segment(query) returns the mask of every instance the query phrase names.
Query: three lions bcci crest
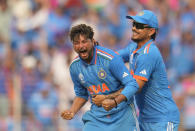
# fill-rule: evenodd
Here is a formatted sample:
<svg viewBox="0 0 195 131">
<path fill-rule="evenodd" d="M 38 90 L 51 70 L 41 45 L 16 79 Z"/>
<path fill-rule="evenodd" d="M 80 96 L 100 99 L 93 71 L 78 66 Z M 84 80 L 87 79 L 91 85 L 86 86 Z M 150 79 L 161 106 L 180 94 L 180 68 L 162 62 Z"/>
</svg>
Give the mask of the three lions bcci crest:
<svg viewBox="0 0 195 131">
<path fill-rule="evenodd" d="M 105 71 L 103 69 L 99 69 L 101 70 L 98 72 L 98 77 L 101 79 L 105 79 L 106 75 L 107 75 Z"/>
</svg>

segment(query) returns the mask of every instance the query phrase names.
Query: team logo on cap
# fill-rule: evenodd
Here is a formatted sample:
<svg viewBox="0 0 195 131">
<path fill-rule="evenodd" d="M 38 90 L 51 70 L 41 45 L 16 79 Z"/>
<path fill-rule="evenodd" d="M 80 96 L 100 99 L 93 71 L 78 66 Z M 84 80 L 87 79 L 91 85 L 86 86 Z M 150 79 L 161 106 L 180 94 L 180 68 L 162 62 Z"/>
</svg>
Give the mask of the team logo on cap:
<svg viewBox="0 0 195 131">
<path fill-rule="evenodd" d="M 140 16 L 144 15 L 144 12 L 142 11 L 137 14 Z"/>
<path fill-rule="evenodd" d="M 85 83 L 83 74 L 81 72 L 79 75 L 79 78 L 82 84 Z"/>
<path fill-rule="evenodd" d="M 103 69 L 99 69 L 101 70 L 98 72 L 98 76 L 100 79 L 104 79 L 105 78 L 107 74 L 106 73 Z"/>
</svg>

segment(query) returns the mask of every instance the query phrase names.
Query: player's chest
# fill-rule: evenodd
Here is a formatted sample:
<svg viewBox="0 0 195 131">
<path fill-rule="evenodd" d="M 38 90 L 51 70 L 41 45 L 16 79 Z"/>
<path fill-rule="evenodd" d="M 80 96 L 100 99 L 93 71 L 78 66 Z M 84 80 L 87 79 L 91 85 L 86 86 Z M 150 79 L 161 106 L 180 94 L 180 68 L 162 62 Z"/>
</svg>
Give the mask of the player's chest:
<svg viewBox="0 0 195 131">
<path fill-rule="evenodd" d="M 139 54 L 138 53 L 130 52 L 129 59 L 129 65 L 131 69 L 135 70 L 137 66 L 137 63 Z"/>
<path fill-rule="evenodd" d="M 95 64 L 96 65 L 91 65 L 87 66 L 83 65 L 81 66 L 77 73 L 78 73 L 78 76 L 80 81 L 82 85 L 87 86 L 91 85 L 92 84 L 101 83 L 107 80 L 108 79 L 109 79 L 110 72 L 108 68 L 109 67 L 107 67 L 103 65 L 99 65 Z"/>
</svg>

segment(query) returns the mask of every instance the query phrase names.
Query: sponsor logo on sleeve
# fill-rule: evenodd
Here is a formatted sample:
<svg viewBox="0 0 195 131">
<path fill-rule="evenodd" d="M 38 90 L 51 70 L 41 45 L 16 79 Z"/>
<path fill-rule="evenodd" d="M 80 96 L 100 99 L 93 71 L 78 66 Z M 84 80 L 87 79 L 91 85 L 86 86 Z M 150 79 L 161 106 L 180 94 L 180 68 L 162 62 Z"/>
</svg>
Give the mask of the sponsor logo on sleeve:
<svg viewBox="0 0 195 131">
<path fill-rule="evenodd" d="M 124 72 L 123 74 L 123 78 L 129 75 L 127 74 L 129 73 Z"/>
<path fill-rule="evenodd" d="M 147 75 L 145 68 L 144 70 L 140 71 L 140 74 Z"/>
</svg>

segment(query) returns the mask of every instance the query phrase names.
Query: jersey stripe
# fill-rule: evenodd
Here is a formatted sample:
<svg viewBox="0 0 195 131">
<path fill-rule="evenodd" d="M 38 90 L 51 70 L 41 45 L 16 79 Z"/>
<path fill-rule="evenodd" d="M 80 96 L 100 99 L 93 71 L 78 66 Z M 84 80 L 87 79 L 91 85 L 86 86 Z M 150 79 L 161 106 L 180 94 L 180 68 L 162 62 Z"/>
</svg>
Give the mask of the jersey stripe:
<svg viewBox="0 0 195 131">
<path fill-rule="evenodd" d="M 134 104 L 130 104 L 130 106 L 132 109 L 133 116 L 135 120 L 136 124 L 136 130 L 134 131 L 140 131 L 139 127 L 139 123 L 137 118 L 136 111 Z"/>
<path fill-rule="evenodd" d="M 149 49 L 152 42 L 146 46 L 148 47 L 147 50 L 147 54 L 149 51 Z"/>
<path fill-rule="evenodd" d="M 106 52 L 99 49 L 97 49 L 98 51 L 103 53 L 113 58 L 114 57 L 110 54 Z"/>
<path fill-rule="evenodd" d="M 134 54 L 139 50 L 137 49 L 133 51 L 133 55 Z"/>
<path fill-rule="evenodd" d="M 119 55 L 121 55 L 116 51 L 114 52 Z"/>
<path fill-rule="evenodd" d="M 134 72 L 131 68 L 130 74 L 133 76 L 134 74 Z"/>
<path fill-rule="evenodd" d="M 96 53 L 95 58 L 95 63 L 96 65 L 97 55 L 97 47 L 95 51 L 96 51 L 95 55 Z"/>
<path fill-rule="evenodd" d="M 174 126 L 172 122 L 168 122 L 167 127 L 167 131 L 173 131 Z"/>
<path fill-rule="evenodd" d="M 147 45 L 144 50 L 144 54 L 146 54 L 147 49 Z"/>
<path fill-rule="evenodd" d="M 113 56 L 103 51 L 98 49 L 97 52 L 97 54 L 99 54 L 111 60 L 112 60 Z"/>
<path fill-rule="evenodd" d="M 144 77 L 136 75 L 134 75 L 134 71 L 131 69 L 130 73 L 133 77 L 133 78 L 141 80 L 148 81 L 148 79 Z"/>
<path fill-rule="evenodd" d="M 144 50 L 144 54 L 146 54 L 147 53 L 148 55 L 150 46 L 152 43 L 153 42 L 150 43 L 146 46 Z"/>
<path fill-rule="evenodd" d="M 136 75 L 134 75 L 133 78 L 138 79 L 145 81 L 148 81 L 148 79 L 144 77 Z"/>
<path fill-rule="evenodd" d="M 77 55 L 73 60 L 70 65 L 77 61 L 81 60 L 80 59 Z"/>
</svg>

